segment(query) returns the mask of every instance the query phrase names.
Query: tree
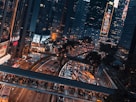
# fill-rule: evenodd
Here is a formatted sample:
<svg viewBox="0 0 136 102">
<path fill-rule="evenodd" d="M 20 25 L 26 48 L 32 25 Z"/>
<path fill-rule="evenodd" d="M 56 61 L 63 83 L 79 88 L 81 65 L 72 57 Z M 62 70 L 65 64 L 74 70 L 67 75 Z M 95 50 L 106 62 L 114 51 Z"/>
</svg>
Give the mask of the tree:
<svg viewBox="0 0 136 102">
<path fill-rule="evenodd" d="M 102 60 L 102 62 L 106 65 L 111 65 L 111 63 L 115 60 L 114 56 L 110 54 L 111 55 L 106 55 Z"/>
<path fill-rule="evenodd" d="M 135 102 L 135 97 L 133 95 L 126 91 L 122 90 L 118 90 L 120 89 L 116 90 L 116 92 L 115 93 L 110 95 L 106 98 L 104 102 Z"/>
<path fill-rule="evenodd" d="M 87 56 L 86 54 L 85 60 L 91 63 L 90 64 L 92 67 L 93 65 L 93 73 L 95 73 L 95 69 L 101 64 L 101 55 L 97 54 L 99 53 L 94 51 L 92 52 L 90 52 Z"/>
<path fill-rule="evenodd" d="M 83 42 L 87 43 L 91 43 L 92 42 L 92 38 L 88 36 L 84 36 L 83 38 Z"/>
<path fill-rule="evenodd" d="M 102 60 L 105 65 L 111 65 L 111 63 L 115 60 L 114 56 L 117 50 L 117 47 L 115 46 L 113 46 L 109 44 L 100 43 L 100 51 L 107 53 L 106 54 L 106 56 L 102 59 L 104 60 Z"/>
<path fill-rule="evenodd" d="M 108 54 L 114 55 L 116 53 L 117 49 L 117 47 L 115 46 L 113 46 L 109 44 L 100 43 L 100 51 L 102 51 Z"/>
</svg>

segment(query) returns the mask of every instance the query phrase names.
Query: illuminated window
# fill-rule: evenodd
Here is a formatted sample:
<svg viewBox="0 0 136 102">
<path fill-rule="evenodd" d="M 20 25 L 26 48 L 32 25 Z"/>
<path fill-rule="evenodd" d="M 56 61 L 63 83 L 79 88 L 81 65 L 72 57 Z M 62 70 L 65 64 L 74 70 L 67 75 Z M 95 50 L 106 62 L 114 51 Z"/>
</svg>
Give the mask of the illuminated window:
<svg viewBox="0 0 136 102">
<path fill-rule="evenodd" d="M 43 4 L 39 4 L 41 5 L 39 6 L 44 8 L 46 6 Z"/>
</svg>

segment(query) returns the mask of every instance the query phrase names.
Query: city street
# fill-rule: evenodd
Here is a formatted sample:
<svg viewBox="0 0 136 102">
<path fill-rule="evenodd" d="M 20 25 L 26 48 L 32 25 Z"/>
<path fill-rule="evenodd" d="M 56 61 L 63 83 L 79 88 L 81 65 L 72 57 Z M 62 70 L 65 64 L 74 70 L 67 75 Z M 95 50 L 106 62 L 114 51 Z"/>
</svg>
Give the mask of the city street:
<svg viewBox="0 0 136 102">
<path fill-rule="evenodd" d="M 25 89 L 22 89 L 20 95 L 17 99 L 16 102 L 49 102 L 50 100 L 50 94 L 37 93 L 37 92 Z"/>
<path fill-rule="evenodd" d="M 66 98 L 65 97 L 64 102 L 87 102 L 85 101 L 77 100 L 69 99 L 71 98 Z"/>
<path fill-rule="evenodd" d="M 0 102 L 135 102 L 136 98 L 136 13 L 136 0 L 0 0 Z"/>
<path fill-rule="evenodd" d="M 78 80 L 83 82 L 92 84 L 97 85 L 95 84 L 99 85 L 99 82 L 98 84 L 94 76 L 89 72 L 88 73 L 89 67 L 89 66 L 85 64 L 79 63 L 74 61 L 70 61 L 66 63 L 61 70 L 59 74 L 60 77 L 62 77 L 74 80 Z M 79 100 L 75 100 L 67 98 L 63 98 L 66 100 L 63 102 L 87 102 L 85 101 Z M 77 94 L 82 97 L 84 97 L 82 96 L 89 97 L 85 95 L 85 91 L 81 89 L 79 89 Z M 90 100 L 96 101 L 98 99 L 96 98 L 100 99 L 101 95 L 99 98 L 95 95 L 95 92 L 93 96 L 91 92 L 90 94 L 91 94 Z M 72 87 L 70 92 L 73 94 L 74 90 L 73 91 Z"/>
<path fill-rule="evenodd" d="M 9 101 L 10 102 L 50 102 L 51 98 L 50 100 L 51 95 L 49 94 L 45 94 L 34 91 L 33 91 L 26 89 L 22 88 L 24 89 L 18 88 L 14 88 L 14 90 L 12 90 L 11 95 Z M 48 60 L 43 64 L 36 70 L 35 71 L 37 72 L 49 74 L 53 75 L 57 75 L 58 72 L 57 72 L 59 68 L 56 62 L 56 60 L 48 59 L 50 60 Z M 10 101 L 11 100 L 13 101 Z"/>
</svg>

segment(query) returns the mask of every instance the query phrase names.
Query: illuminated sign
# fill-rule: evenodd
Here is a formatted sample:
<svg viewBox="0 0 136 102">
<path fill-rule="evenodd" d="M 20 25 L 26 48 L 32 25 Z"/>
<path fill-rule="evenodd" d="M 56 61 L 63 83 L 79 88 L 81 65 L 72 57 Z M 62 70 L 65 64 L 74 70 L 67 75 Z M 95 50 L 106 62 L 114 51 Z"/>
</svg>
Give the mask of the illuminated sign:
<svg viewBox="0 0 136 102">
<path fill-rule="evenodd" d="M 18 45 L 18 41 L 14 41 L 13 44 L 13 46 L 17 46 Z"/>
<path fill-rule="evenodd" d="M 125 3 L 126 4 L 123 10 L 122 19 L 124 21 L 125 21 L 127 13 L 130 0 L 126 0 Z"/>
<path fill-rule="evenodd" d="M 40 43 L 42 43 L 42 44 L 49 38 L 51 37 L 49 36 L 42 36 Z"/>
<path fill-rule="evenodd" d="M 20 37 L 19 35 L 15 37 L 14 36 L 9 40 L 13 42 L 16 41 L 17 41 L 21 38 Z"/>
<path fill-rule="evenodd" d="M 8 41 L 0 43 L 0 57 L 2 57 L 6 54 L 8 43 Z"/>
<path fill-rule="evenodd" d="M 40 43 L 40 38 L 41 36 L 37 34 L 34 34 L 32 42 L 39 43 Z"/>
<path fill-rule="evenodd" d="M 57 33 L 52 33 L 51 35 L 51 39 L 54 41 L 57 39 L 58 35 Z"/>
<path fill-rule="evenodd" d="M 117 8 L 118 8 L 119 0 L 114 0 L 114 7 Z"/>
<path fill-rule="evenodd" d="M 85 0 L 83 1 L 90 2 L 90 0 L 89 0 Z"/>
<path fill-rule="evenodd" d="M 110 3 L 107 3 L 104 15 L 103 22 L 102 23 L 100 35 L 103 36 L 108 36 L 108 34 L 110 27 L 111 22 L 113 13 L 114 11 L 113 2 L 108 2 Z"/>
</svg>

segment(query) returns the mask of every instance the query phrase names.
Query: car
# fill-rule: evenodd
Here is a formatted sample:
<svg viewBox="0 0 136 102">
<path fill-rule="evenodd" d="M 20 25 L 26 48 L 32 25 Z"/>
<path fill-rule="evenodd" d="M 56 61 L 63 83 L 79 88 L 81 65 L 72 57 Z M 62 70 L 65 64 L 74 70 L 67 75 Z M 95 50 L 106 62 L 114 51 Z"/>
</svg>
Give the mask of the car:
<svg viewBox="0 0 136 102">
<path fill-rule="evenodd" d="M 58 90 L 58 85 L 55 83 L 53 87 L 54 90 Z"/>
<path fill-rule="evenodd" d="M 59 95 L 57 102 L 64 102 L 64 97 L 60 96 Z"/>
<path fill-rule="evenodd" d="M 78 94 L 81 96 L 85 96 L 85 94 L 82 89 L 78 89 Z"/>
<path fill-rule="evenodd" d="M 69 92 L 70 94 L 74 94 L 75 92 L 75 88 L 69 87 Z"/>
<path fill-rule="evenodd" d="M 50 70 L 53 74 L 56 70 L 54 68 L 51 68 Z"/>
<path fill-rule="evenodd" d="M 64 86 L 60 86 L 60 91 L 63 92 L 64 92 Z"/>
</svg>

